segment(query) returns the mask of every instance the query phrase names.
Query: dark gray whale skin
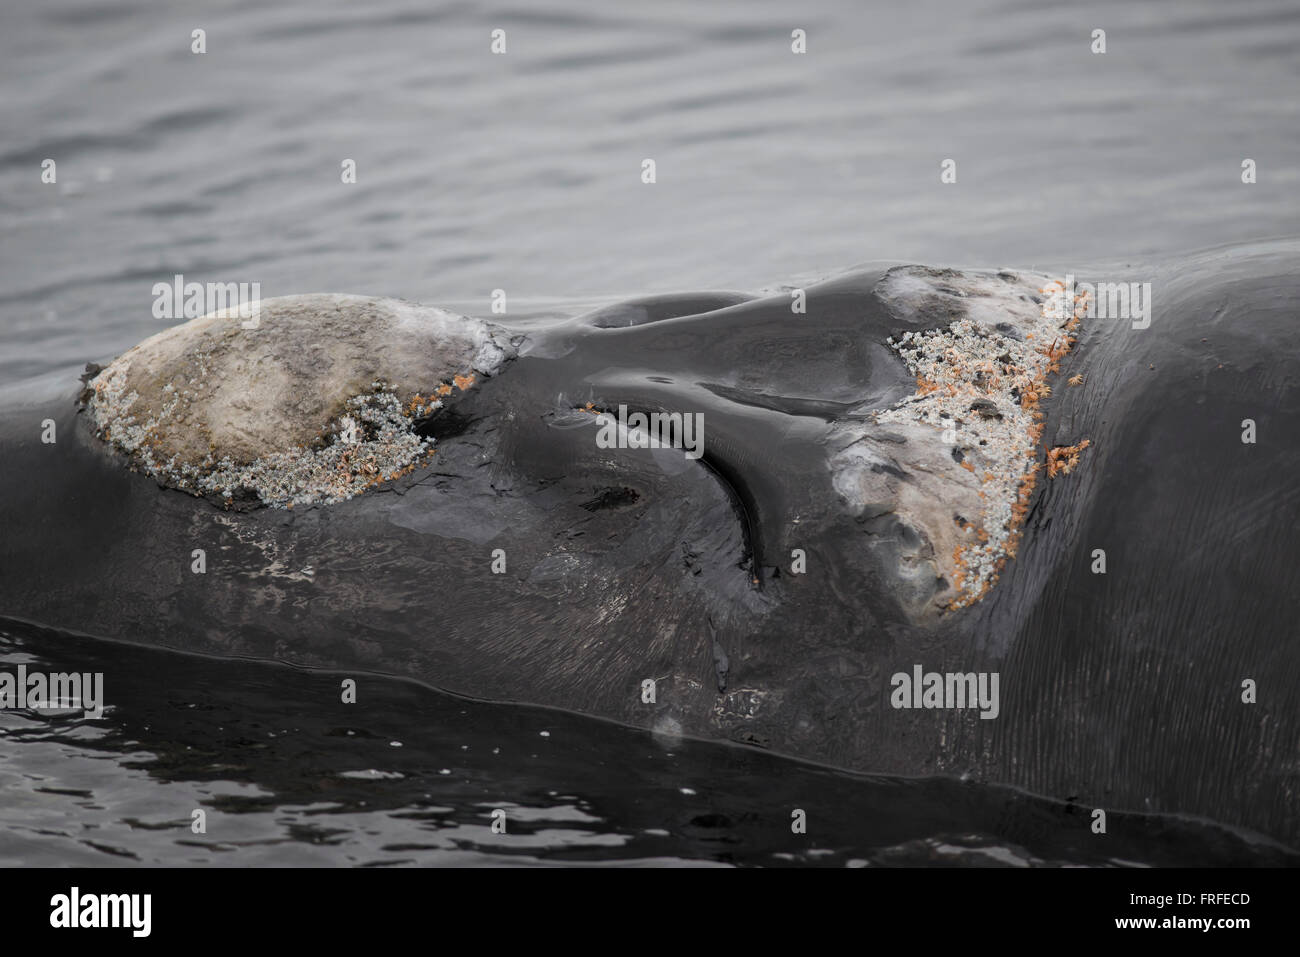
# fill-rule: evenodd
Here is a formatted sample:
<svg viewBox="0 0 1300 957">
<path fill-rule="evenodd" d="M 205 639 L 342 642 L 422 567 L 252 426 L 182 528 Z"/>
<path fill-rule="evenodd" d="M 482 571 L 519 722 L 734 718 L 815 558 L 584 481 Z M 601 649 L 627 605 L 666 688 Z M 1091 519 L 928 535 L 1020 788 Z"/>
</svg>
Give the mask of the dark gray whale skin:
<svg viewBox="0 0 1300 957">
<path fill-rule="evenodd" d="M 926 620 L 909 615 L 882 555 L 900 530 L 852 519 L 839 506 L 828 469 L 827 428 L 856 409 L 884 408 L 912 393 L 913 381 L 885 341 L 889 334 L 947 324 L 952 315 L 903 320 L 874 291 L 887 266 L 869 266 L 807 288 L 807 315 L 792 317 L 789 297 L 704 293 L 644 300 L 549 325 L 521 326 L 522 355 L 433 421 L 440 443 L 429 467 L 344 504 L 306 509 L 226 511 L 130 471 L 90 432 L 71 377 L 56 395 L 8 388 L 0 421 L 5 541 L 0 566 L 0 614 L 46 627 L 203 654 L 273 659 L 352 674 L 394 674 L 472 698 L 552 706 L 664 731 L 740 741 L 836 766 L 891 774 L 973 776 L 1078 803 L 1082 829 L 1095 808 L 1190 814 L 1249 829 L 1294 846 L 1300 839 L 1300 537 L 1297 533 L 1300 420 L 1300 240 L 1215 249 L 1139 269 L 1074 270 L 1080 281 L 1152 281 L 1154 309 L 1148 330 L 1117 319 L 1087 322 L 1046 407 L 1046 445 L 1093 442 L 1077 473 L 1037 485 L 1021 551 L 982 603 Z M 705 413 L 705 459 L 694 464 L 675 451 L 597 449 L 594 426 L 569 410 L 587 403 Z M 924 670 L 1000 673 L 1000 715 L 985 721 L 974 711 L 891 708 L 891 674 Z M 808 573 L 789 574 L 794 548 L 807 551 Z M 44 418 L 57 421 L 58 442 L 40 443 Z M 1091 573 L 1094 548 L 1106 549 L 1107 574 Z M 191 573 L 192 550 L 206 550 L 207 573 Z M 1245 418 L 1257 422 L 1257 444 L 1240 441 Z M 1242 703 L 1243 680 L 1256 681 L 1258 703 Z M 492 573 L 493 549 L 505 550 L 507 572 Z M 642 701 L 644 680 L 656 679 L 655 702 Z"/>
</svg>

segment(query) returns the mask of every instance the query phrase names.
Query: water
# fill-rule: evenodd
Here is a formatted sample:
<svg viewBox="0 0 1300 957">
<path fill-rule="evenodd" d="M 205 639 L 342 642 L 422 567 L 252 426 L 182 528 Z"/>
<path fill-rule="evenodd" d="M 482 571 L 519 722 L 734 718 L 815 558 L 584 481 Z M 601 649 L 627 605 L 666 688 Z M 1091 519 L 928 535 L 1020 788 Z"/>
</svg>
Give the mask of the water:
<svg viewBox="0 0 1300 957">
<path fill-rule="evenodd" d="M 0 661 L 5 669 L 109 671 L 112 703 L 101 720 L 0 710 L 0 787 L 5 795 L 0 864 L 323 865 L 513 864 L 900 865 L 992 866 L 1295 863 L 1295 856 L 1206 822 L 1136 814 L 1111 814 L 1108 839 L 1093 837 L 1087 808 L 972 782 L 859 776 L 790 761 L 753 749 L 668 738 L 566 713 L 463 701 L 396 680 L 360 679 L 357 704 L 342 704 L 339 677 L 264 664 L 213 660 L 53 635 L 10 626 L 0 632 Z M 808 833 L 796 836 L 791 827 L 795 808 L 806 812 Z M 505 811 L 505 834 L 491 829 L 496 810 Z M 205 834 L 193 831 L 194 810 L 205 812 Z"/>
<path fill-rule="evenodd" d="M 7 378 L 117 353 L 161 327 L 150 313 L 152 283 L 179 271 L 195 281 L 261 281 L 264 295 L 328 291 L 398 296 L 482 312 L 497 287 L 522 304 L 703 288 L 748 288 L 874 259 L 1013 266 L 1168 254 L 1187 248 L 1298 232 L 1300 11 L 1293 2 L 1048 4 L 912 2 L 865 13 L 862 3 L 700 3 L 512 5 L 376 2 L 162 4 L 55 0 L 6 8 L 0 48 L 4 142 L 0 150 L 3 286 L 0 290 L 0 369 Z M 489 54 L 489 32 L 507 29 L 507 55 Z M 958 184 L 939 183 L 942 159 L 958 161 Z M 58 161 L 58 185 L 39 182 L 44 157 Z M 808 31 L 809 53 L 790 53 L 792 28 Z M 1241 185 L 1240 161 L 1259 163 L 1259 183 Z M 1092 28 L 1107 29 L 1107 54 L 1089 52 Z M 340 183 L 342 159 L 357 160 L 358 183 Z M 207 30 L 208 53 L 190 53 L 190 32 Z M 658 183 L 640 183 L 640 162 L 656 159 Z"/>
<path fill-rule="evenodd" d="M 699 288 L 753 289 L 876 259 L 1023 266 L 1164 257 L 1185 249 L 1298 232 L 1300 9 L 1293 3 L 908 3 L 868 12 L 857 3 L 699 3 L 498 5 L 411 2 L 185 5 L 57 0 L 5 8 L 0 36 L 0 383 L 73 370 L 116 354 L 165 325 L 150 314 L 154 281 L 261 282 L 263 296 L 326 291 L 399 296 L 484 315 L 493 289 L 506 290 L 512 314 L 569 313 L 624 296 Z M 0 771 L 5 791 L 0 863 L 426 863 L 685 862 L 762 864 L 1273 861 L 1275 852 L 1205 824 L 1141 817 L 1140 839 L 1099 852 L 1080 836 L 1079 809 L 973 783 L 861 778 L 725 746 L 671 742 L 576 716 L 455 701 L 407 684 L 378 682 L 351 712 L 336 708 L 337 678 L 86 643 L 72 666 L 139 655 L 139 685 L 114 689 L 114 709 L 104 722 L 0 712 Z M 68 639 L 10 627 L 2 661 L 55 661 Z M 793 807 L 810 812 L 808 837 L 789 834 Z M 491 833 L 491 810 L 507 810 L 509 838 Z M 490 30 L 506 29 L 508 54 L 489 54 Z M 192 809 L 208 810 L 208 834 L 189 832 Z M 808 54 L 790 53 L 791 29 L 808 31 Z M 939 183 L 944 158 L 958 161 L 958 184 Z M 1240 162 L 1255 159 L 1260 182 L 1242 185 Z M 1090 53 L 1090 32 L 1106 29 L 1108 53 Z M 193 29 L 207 31 L 207 54 L 189 52 Z M 58 183 L 39 181 L 44 158 L 57 160 Z M 357 161 L 358 183 L 340 183 L 342 160 Z M 657 161 L 657 183 L 640 182 L 642 159 Z"/>
</svg>

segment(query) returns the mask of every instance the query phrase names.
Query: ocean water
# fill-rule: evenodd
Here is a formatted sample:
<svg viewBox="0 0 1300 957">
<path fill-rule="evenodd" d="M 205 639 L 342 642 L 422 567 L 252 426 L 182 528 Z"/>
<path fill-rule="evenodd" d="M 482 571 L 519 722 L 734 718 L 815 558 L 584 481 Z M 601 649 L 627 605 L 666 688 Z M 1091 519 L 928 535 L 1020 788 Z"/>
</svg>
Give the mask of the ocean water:
<svg viewBox="0 0 1300 957">
<path fill-rule="evenodd" d="M 956 265 L 1042 267 L 1169 257 L 1189 248 L 1300 233 L 1300 7 L 1293 3 L 800 2 L 610 4 L 322 3 L 50 1 L 0 11 L 0 383 L 75 374 L 87 360 L 104 361 L 169 324 L 151 315 L 155 281 L 260 282 L 263 296 L 326 291 L 396 296 L 486 315 L 493 290 L 505 290 L 513 316 L 568 314 L 627 296 L 705 288 L 752 290 L 881 259 Z M 311 709 L 310 695 L 338 682 L 265 664 L 214 661 L 63 637 L 11 624 L 0 635 L 0 664 L 112 661 L 141 677 L 119 688 L 104 720 L 0 711 L 0 864 L 803 863 L 1085 864 L 1275 862 L 1277 850 L 1209 823 L 1134 815 L 1131 841 L 1098 848 L 1079 836 L 1078 807 L 972 781 L 883 779 L 812 767 L 751 749 L 668 740 L 574 715 L 461 701 L 404 682 L 378 682 L 346 726 Z M 792 838 L 791 807 L 809 812 L 809 837 Z M 507 811 L 509 837 L 491 833 L 495 809 Z M 791 30 L 807 31 L 807 54 L 791 53 Z M 1106 30 L 1107 53 L 1090 52 L 1092 30 Z M 944 159 L 957 162 L 957 183 L 939 182 Z M 207 834 L 191 832 L 193 810 L 207 811 Z M 505 30 L 506 54 L 491 54 L 492 30 Z M 1240 182 L 1245 158 L 1257 163 L 1258 183 Z M 45 158 L 57 162 L 57 183 L 40 181 Z M 207 53 L 191 53 L 193 30 L 205 30 Z M 340 182 L 346 159 L 356 161 L 357 183 Z M 640 180 L 645 158 L 656 161 L 656 183 Z"/>
<path fill-rule="evenodd" d="M 244 661 L 220 661 L 50 634 L 9 624 L 0 630 L 0 662 L 7 671 L 107 671 L 113 678 L 109 707 L 98 721 L 76 714 L 0 711 L 0 865 L 380 866 L 439 865 L 917 866 L 1205 866 L 1296 864 L 1295 852 L 1204 820 L 1112 811 L 1104 840 L 1090 833 L 1090 808 L 975 781 L 858 775 L 806 764 L 747 747 L 676 739 L 553 710 L 476 703 L 396 680 L 362 679 L 357 704 L 339 708 L 339 676 Z M 804 812 L 806 833 L 792 831 L 795 810 Z M 505 833 L 493 832 L 497 812 L 504 812 Z M 195 811 L 203 811 L 204 832 L 194 833 Z"/>
</svg>

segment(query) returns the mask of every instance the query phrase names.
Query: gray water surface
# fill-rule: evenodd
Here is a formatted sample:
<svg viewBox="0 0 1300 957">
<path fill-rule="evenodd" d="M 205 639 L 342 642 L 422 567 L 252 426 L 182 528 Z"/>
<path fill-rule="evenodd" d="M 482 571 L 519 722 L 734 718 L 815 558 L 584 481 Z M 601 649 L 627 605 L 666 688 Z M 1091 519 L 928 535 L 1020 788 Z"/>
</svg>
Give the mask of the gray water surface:
<svg viewBox="0 0 1300 957">
<path fill-rule="evenodd" d="M 1300 7 L 1293 0 L 1078 3 L 972 2 L 672 2 L 647 4 L 366 2 L 48 2 L 5 6 L 0 34 L 0 374 L 8 378 L 118 353 L 166 324 L 150 315 L 152 284 L 178 272 L 195 281 L 261 281 L 263 296 L 329 291 L 396 296 L 486 313 L 492 289 L 505 289 L 514 307 L 700 288 L 752 288 L 878 259 L 989 266 L 1146 259 L 1196 247 L 1300 232 Z M 57 160 L 58 184 L 41 184 L 42 159 Z M 490 53 L 491 30 L 506 30 L 507 54 Z M 1258 163 L 1258 183 L 1241 184 L 1242 159 Z M 957 161 L 958 183 L 940 183 L 940 163 Z M 193 29 L 206 30 L 207 54 L 190 53 Z M 794 28 L 807 31 L 808 53 L 790 52 Z M 642 159 L 657 161 L 657 183 L 641 183 Z M 358 183 L 341 183 L 342 160 L 356 160 Z M 1106 29 L 1107 53 L 1090 52 L 1093 29 Z"/>
</svg>

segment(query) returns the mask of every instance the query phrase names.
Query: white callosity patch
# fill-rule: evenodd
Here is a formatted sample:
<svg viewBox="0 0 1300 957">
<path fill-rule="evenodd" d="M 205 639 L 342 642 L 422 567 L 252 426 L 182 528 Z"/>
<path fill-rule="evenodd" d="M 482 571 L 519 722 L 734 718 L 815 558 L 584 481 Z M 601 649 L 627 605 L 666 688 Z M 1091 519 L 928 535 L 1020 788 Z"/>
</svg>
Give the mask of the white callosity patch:
<svg viewBox="0 0 1300 957">
<path fill-rule="evenodd" d="M 119 357 L 89 383 L 87 406 L 100 436 L 129 458 L 133 465 L 168 486 L 226 501 L 251 498 L 274 507 L 339 502 L 408 471 L 432 451 L 432 440 L 416 435 L 416 423 L 441 408 L 445 398 L 498 371 L 513 352 L 508 338 L 488 324 L 417 304 L 362 297 L 325 295 L 288 297 L 260 302 L 257 328 L 245 328 L 234 314 L 215 313 L 160 333 Z"/>
<path fill-rule="evenodd" d="M 917 380 L 915 394 L 845 430 L 845 442 L 832 461 L 836 489 L 860 513 L 894 514 L 900 522 L 894 545 L 899 574 L 916 582 L 912 603 L 933 603 L 933 607 L 960 607 L 979 600 L 995 582 L 1006 560 L 1015 555 L 1022 522 L 1038 468 L 1036 447 L 1042 432 L 1039 402 L 1049 394 L 1048 376 L 1060 370 L 1056 362 L 1069 350 L 1077 323 L 1070 309 L 1057 310 L 1049 277 L 998 273 L 974 273 L 907 267 L 889 272 L 876 291 L 904 319 L 944 315 L 952 320 L 940 328 L 905 333 L 888 341 Z"/>
</svg>

